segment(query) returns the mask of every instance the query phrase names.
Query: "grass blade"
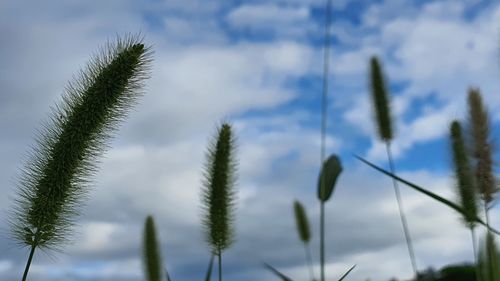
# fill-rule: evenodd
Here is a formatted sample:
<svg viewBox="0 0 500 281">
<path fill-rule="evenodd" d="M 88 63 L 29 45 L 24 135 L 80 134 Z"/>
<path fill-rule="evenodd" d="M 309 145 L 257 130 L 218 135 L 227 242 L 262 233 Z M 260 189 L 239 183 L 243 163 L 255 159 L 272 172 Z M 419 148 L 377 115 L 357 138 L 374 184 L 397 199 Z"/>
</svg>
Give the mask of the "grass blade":
<svg viewBox="0 0 500 281">
<path fill-rule="evenodd" d="M 355 155 L 356 158 L 367 165 L 380 172 L 418 191 L 447 206 L 451 208 L 457 212 L 463 215 L 465 212 L 460 206 L 425 189 L 398 176 L 393 174 L 390 172 L 370 162 L 359 156 Z M 490 230 L 498 235 L 500 235 L 499 231 L 489 226 L 482 220 L 478 217 L 476 217 L 475 220 L 478 223 L 484 226 Z"/>
<path fill-rule="evenodd" d="M 344 273 L 344 275 L 337 281 L 341 281 L 348 276 L 348 273 L 349 275 L 351 271 L 355 269 L 354 268 L 357 266 L 355 265 L 353 265 L 349 270 Z"/>
<path fill-rule="evenodd" d="M 277 276 L 283 281 L 293 281 L 293 280 L 273 267 L 270 265 L 266 263 L 264 263 L 264 266 L 273 273 Z"/>
</svg>

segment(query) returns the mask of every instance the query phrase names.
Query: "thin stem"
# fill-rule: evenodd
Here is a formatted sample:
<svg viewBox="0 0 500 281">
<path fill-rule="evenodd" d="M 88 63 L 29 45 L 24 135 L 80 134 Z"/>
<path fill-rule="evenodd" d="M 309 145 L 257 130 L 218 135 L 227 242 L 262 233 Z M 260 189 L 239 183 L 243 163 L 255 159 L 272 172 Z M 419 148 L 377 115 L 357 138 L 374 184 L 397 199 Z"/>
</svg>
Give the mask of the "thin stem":
<svg viewBox="0 0 500 281">
<path fill-rule="evenodd" d="M 304 243 L 304 246 L 306 258 L 308 264 L 311 281 L 313 281 L 315 280 L 314 276 L 314 272 L 312 266 L 312 258 L 310 248 L 308 244 Z"/>
<path fill-rule="evenodd" d="M 485 220 L 488 231 L 488 235 L 491 235 L 491 232 L 489 220 L 489 212 L 488 205 L 486 201 L 483 201 L 483 205 L 485 214 Z M 495 253 L 492 250 L 488 249 L 486 249 L 486 254 L 488 255 L 488 259 L 490 263 L 490 268 L 493 269 L 496 267 L 495 262 L 498 260 L 494 257 Z M 492 270 L 489 270 L 488 274 L 492 274 Z M 493 281 L 493 276 L 491 276 L 491 277 Z M 478 270 L 479 268 L 479 263 L 478 265 Z M 487 243 L 487 241 L 484 242 Z"/>
<path fill-rule="evenodd" d="M 35 243 L 33 243 L 31 247 L 30 253 L 29 256 L 25 269 L 22 279 L 22 281 L 25 281 L 27 277 L 34 254 L 36 247 L 37 244 Z"/>
<path fill-rule="evenodd" d="M 324 248 L 325 250 L 324 231 L 324 203 L 325 202 L 321 201 L 320 208 L 320 257 L 321 277 L 321 281 L 325 281 L 325 273 L 324 269 L 325 261 L 325 255 Z"/>
<path fill-rule="evenodd" d="M 485 204 L 483 204 L 485 215 L 485 219 L 486 225 L 488 229 L 489 232 L 490 230 L 489 215 L 489 211 L 487 202 L 486 201 L 482 202 Z"/>
<path fill-rule="evenodd" d="M 416 261 L 413 246 L 411 237 L 408 226 L 406 217 L 404 211 L 403 204 L 397 180 L 393 178 L 393 183 L 394 189 L 399 211 L 400 217 L 407 246 L 409 255 L 414 273 L 414 276 L 417 277 L 418 273 Z M 389 140 L 386 143 L 386 149 L 391 173 L 395 175 L 395 168 L 392 155 Z"/>
<path fill-rule="evenodd" d="M 331 0 L 328 0 L 326 8 L 326 18 L 324 38 L 324 47 L 323 70 L 323 78 L 322 101 L 322 115 L 321 138 L 321 165 L 325 158 L 325 145 L 326 139 L 327 117 L 328 94 L 329 78 L 328 80 L 329 67 L 329 63 L 330 35 L 331 15 Z"/>
<path fill-rule="evenodd" d="M 480 275 L 478 265 L 479 267 L 478 260 L 476 242 L 476 237 L 474 227 L 471 227 L 470 229 L 471 233 L 471 237 L 473 250 L 474 260 L 475 270 L 476 276 L 476 280 L 479 281 L 481 280 L 481 276 Z"/>
<path fill-rule="evenodd" d="M 330 39 L 330 30 L 332 18 L 331 11 L 332 0 L 327 0 L 326 7 L 325 25 L 324 36 L 324 46 L 323 69 L 322 110 L 321 133 L 321 149 L 320 156 L 321 160 L 320 167 L 323 163 L 325 158 L 326 148 L 326 135 L 327 121 L 328 87 L 329 61 Z M 325 202 L 321 201 L 320 210 L 321 215 L 320 222 L 320 257 L 321 277 L 321 281 L 325 281 L 324 262 L 325 264 L 324 249 L 324 203 Z"/>
<path fill-rule="evenodd" d="M 218 255 L 218 269 L 219 277 L 219 281 L 222 281 L 222 256 L 221 251 L 219 248 Z"/>
</svg>

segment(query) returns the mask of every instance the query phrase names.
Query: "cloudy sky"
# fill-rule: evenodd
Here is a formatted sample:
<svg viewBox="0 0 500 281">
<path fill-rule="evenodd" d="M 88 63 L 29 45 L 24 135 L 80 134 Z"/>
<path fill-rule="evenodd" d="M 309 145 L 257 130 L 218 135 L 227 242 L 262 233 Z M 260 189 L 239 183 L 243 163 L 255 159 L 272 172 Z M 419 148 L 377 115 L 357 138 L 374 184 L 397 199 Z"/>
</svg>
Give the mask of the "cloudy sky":
<svg viewBox="0 0 500 281">
<path fill-rule="evenodd" d="M 0 132 L 0 277 L 7 281 L 19 280 L 29 251 L 16 246 L 9 236 L 5 220 L 15 194 L 19 172 L 36 132 L 54 104 L 58 103 L 67 83 L 99 48 L 118 35 L 141 32 L 154 50 L 152 76 L 147 82 L 144 96 L 121 127 L 102 161 L 89 198 L 75 229 L 74 243 L 67 245 L 62 253 L 37 253 L 29 276 L 31 280 L 80 281 L 143 280 L 140 255 L 142 225 L 147 214 L 153 214 L 157 222 L 165 262 L 174 280 L 202 280 L 209 258 L 200 223 L 200 189 L 205 147 L 219 121 L 228 120 L 234 124 L 238 138 L 239 179 L 237 187 L 236 244 L 223 255 L 226 280 L 276 280 L 262 266 L 262 262 L 269 262 L 299 281 L 307 279 L 303 249 L 296 235 L 291 203 L 297 198 L 305 204 L 313 226 L 313 255 L 318 275 L 318 205 L 315 194 L 320 157 L 319 138 L 324 0 L 228 1 L 176 0 L 43 1 L 1 0 L 0 7 Z M 327 275 L 332 281 L 353 264 L 358 264 L 349 280 L 387 280 L 391 277 L 409 278 L 412 273 L 390 181 L 354 160 L 351 153 L 357 153 L 385 166 L 384 146 L 375 138 L 367 88 L 368 60 L 373 54 L 382 58 L 392 91 L 394 114 L 397 118 L 394 151 L 399 171 L 406 177 L 448 198 L 454 198 L 447 138 L 447 127 L 451 119 L 464 117 L 465 94 L 469 87 L 480 87 L 492 114 L 496 132 L 500 132 L 500 4 L 489 1 L 334 0 L 327 151 L 340 155 L 345 168 L 333 197 L 327 204 Z M 460 225 L 458 215 L 403 186 L 403 197 L 420 269 L 470 261 L 472 257 L 469 233 Z M 495 225 L 500 227 L 500 211 L 497 207 L 491 215 Z"/>
</svg>

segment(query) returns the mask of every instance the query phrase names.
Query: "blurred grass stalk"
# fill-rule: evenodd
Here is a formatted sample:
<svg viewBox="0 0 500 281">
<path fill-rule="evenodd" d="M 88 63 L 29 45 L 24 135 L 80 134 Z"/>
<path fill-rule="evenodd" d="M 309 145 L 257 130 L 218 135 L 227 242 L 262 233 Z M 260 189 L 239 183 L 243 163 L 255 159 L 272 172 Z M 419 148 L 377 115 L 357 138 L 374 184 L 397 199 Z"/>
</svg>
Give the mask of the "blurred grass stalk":
<svg viewBox="0 0 500 281">
<path fill-rule="evenodd" d="M 299 238 L 304 245 L 306 261 L 308 265 L 310 278 L 313 281 L 315 280 L 314 275 L 312 264 L 312 258 L 309 244 L 311 236 L 310 226 L 305 209 L 299 201 L 294 201 L 294 212 L 297 230 Z"/>
<path fill-rule="evenodd" d="M 476 219 L 478 216 L 476 188 L 463 136 L 461 124 L 457 120 L 453 120 L 450 126 L 450 138 L 456 183 L 456 188 L 460 204 L 464 211 L 463 216 L 463 221 L 466 227 L 470 229 L 471 233 L 475 264 L 477 268 L 477 255 L 475 231 L 476 223 Z M 478 270 L 476 268 L 476 274 L 479 280 Z"/>
<path fill-rule="evenodd" d="M 491 127 L 490 120 L 487 109 L 483 102 L 479 89 L 469 89 L 467 101 L 468 109 L 468 132 L 470 144 L 468 146 L 473 163 L 473 173 L 475 177 L 476 189 L 481 199 L 486 223 L 489 227 L 490 222 L 489 217 L 489 210 L 493 207 L 495 195 L 498 191 L 496 184 L 496 179 L 493 170 L 494 163 L 493 158 L 493 154 L 494 146 L 491 140 Z M 489 229 L 484 245 L 494 244 L 492 236 L 490 240 L 491 232 Z M 490 256 L 487 260 L 491 261 L 491 267 L 495 267 L 496 261 L 495 256 Z M 496 255 L 494 252 L 487 250 L 486 254 Z"/>
<path fill-rule="evenodd" d="M 378 130 L 378 136 L 385 144 L 387 156 L 391 173 L 395 174 L 395 167 L 392 155 L 391 146 L 391 142 L 394 136 L 390 108 L 390 99 L 387 88 L 385 79 L 381 65 L 377 57 L 372 57 L 370 61 L 370 86 L 373 106 L 376 117 L 376 123 Z M 418 276 L 418 270 L 411 235 L 409 229 L 399 188 L 397 181 L 393 179 L 393 185 L 404 235 L 406 242 L 411 263 L 415 278 Z"/>
</svg>

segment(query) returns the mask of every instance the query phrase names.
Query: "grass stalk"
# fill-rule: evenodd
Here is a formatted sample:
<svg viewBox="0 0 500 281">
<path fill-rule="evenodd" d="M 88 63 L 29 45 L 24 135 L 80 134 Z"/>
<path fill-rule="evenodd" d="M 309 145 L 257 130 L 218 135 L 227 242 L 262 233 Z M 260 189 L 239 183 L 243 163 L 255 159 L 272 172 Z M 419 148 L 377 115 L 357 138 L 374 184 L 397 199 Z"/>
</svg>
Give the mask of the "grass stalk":
<svg viewBox="0 0 500 281">
<path fill-rule="evenodd" d="M 327 118 L 328 98 L 329 66 L 330 48 L 331 42 L 330 33 L 332 18 L 332 0 L 326 0 L 325 23 L 324 35 L 323 66 L 323 76 L 322 99 L 322 110 L 321 133 L 321 144 L 320 163 L 323 164 L 326 154 L 326 138 Z M 324 229 L 324 203 L 323 200 L 320 204 L 320 252 L 320 275 L 321 281 L 325 281 L 325 252 Z"/>
<path fill-rule="evenodd" d="M 28 258 L 26 266 L 23 274 L 22 281 L 26 281 L 27 276 L 30 268 L 35 251 L 36 247 L 36 244 L 33 244 L 31 247 L 30 253 Z"/>
<path fill-rule="evenodd" d="M 91 176 L 95 174 L 97 159 L 104 151 L 113 132 L 140 95 L 140 90 L 143 80 L 148 77 L 149 60 L 149 49 L 142 44 L 140 38 L 130 37 L 123 40 L 119 39 L 114 44 L 110 43 L 99 55 L 95 57 L 73 82 L 67 87 L 61 103 L 53 109 L 48 121 L 44 123 L 43 129 L 39 133 L 29 159 L 21 173 L 17 198 L 9 220 L 13 237 L 20 245 L 32 247 L 22 279 L 26 280 L 36 248 L 53 249 L 59 250 L 64 243 L 68 242 L 75 219 L 87 194 Z"/>
<path fill-rule="evenodd" d="M 304 247 L 306 259 L 308 265 L 310 278 L 313 281 L 315 280 L 313 266 L 311 251 L 311 250 L 309 246 L 310 245 L 304 244 Z"/>
<path fill-rule="evenodd" d="M 408 252 L 415 278 L 418 274 L 416 260 L 412 241 L 405 213 L 401 196 L 400 191 L 397 180 L 393 178 L 392 180 L 396 199 L 397 203 L 404 234 L 405 239 L 407 246 Z M 396 172 L 391 149 L 390 142 L 386 142 L 386 150 L 390 169 L 391 173 L 395 174 Z"/>
<path fill-rule="evenodd" d="M 391 173 L 395 174 L 395 167 L 392 155 L 391 146 L 391 142 L 394 137 L 390 108 L 390 97 L 388 92 L 386 79 L 384 76 L 381 64 L 377 57 L 372 57 L 370 61 L 370 86 L 373 106 L 376 117 L 376 123 L 379 138 L 385 143 L 387 156 Z M 400 218 L 411 264 L 415 279 L 418 274 L 418 270 L 411 237 L 401 196 L 399 187 L 396 180 L 393 177 L 393 185 Z"/>
<path fill-rule="evenodd" d="M 324 232 L 325 224 L 324 204 L 323 200 L 320 204 L 320 253 L 321 277 L 320 275 L 321 280 L 325 280 L 325 273 L 324 269 L 325 259 L 325 230 Z"/>
<path fill-rule="evenodd" d="M 477 241 L 474 227 L 471 227 L 470 229 L 471 235 L 471 239 L 473 251 L 474 259 L 474 264 L 476 279 L 477 281 L 481 281 L 481 276 L 479 268 L 478 258 L 478 254 L 476 241 Z"/>
<path fill-rule="evenodd" d="M 222 281 L 222 254 L 220 250 L 218 253 L 218 271 L 219 281 Z"/>
<path fill-rule="evenodd" d="M 225 249 L 229 248 L 234 241 L 234 210 L 235 192 L 233 188 L 236 180 L 235 140 L 231 125 L 224 123 L 217 128 L 216 135 L 209 144 L 207 152 L 207 161 L 205 166 L 202 196 L 202 201 L 205 212 L 203 223 L 205 229 L 206 239 L 211 248 L 211 252 L 216 254 L 218 259 L 219 275 L 219 281 L 222 281 L 222 253 Z"/>
</svg>

